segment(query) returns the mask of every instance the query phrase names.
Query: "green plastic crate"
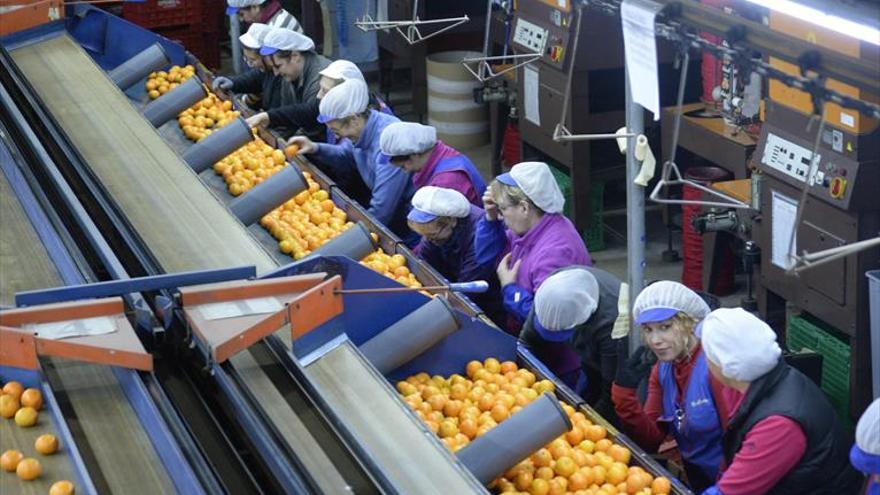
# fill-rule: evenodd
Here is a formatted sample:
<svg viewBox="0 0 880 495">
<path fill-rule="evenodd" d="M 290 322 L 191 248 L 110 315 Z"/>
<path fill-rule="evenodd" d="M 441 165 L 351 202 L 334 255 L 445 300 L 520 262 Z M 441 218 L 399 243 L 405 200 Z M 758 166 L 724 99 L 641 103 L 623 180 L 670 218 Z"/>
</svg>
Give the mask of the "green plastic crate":
<svg viewBox="0 0 880 495">
<path fill-rule="evenodd" d="M 591 252 L 599 251 L 605 249 L 604 229 L 602 222 L 602 213 L 604 205 L 604 182 L 594 180 L 591 184 L 590 199 L 593 218 L 590 223 L 592 227 L 585 230 L 582 235 L 588 250 Z M 572 189 L 571 180 L 567 172 L 561 169 L 561 167 L 555 164 L 551 164 L 550 169 L 565 199 L 563 214 L 570 219 L 574 219 L 571 212 L 572 198 Z"/>
<path fill-rule="evenodd" d="M 822 323 L 804 316 L 791 316 L 789 320 L 788 328 L 786 333 L 788 346 L 791 351 L 798 352 L 804 349 L 812 350 L 823 356 L 821 388 L 827 395 L 843 421 L 847 423 L 851 421 L 849 404 L 850 398 L 850 360 L 851 350 L 849 345 L 841 340 L 833 334 L 831 329 L 825 329 Z"/>
</svg>

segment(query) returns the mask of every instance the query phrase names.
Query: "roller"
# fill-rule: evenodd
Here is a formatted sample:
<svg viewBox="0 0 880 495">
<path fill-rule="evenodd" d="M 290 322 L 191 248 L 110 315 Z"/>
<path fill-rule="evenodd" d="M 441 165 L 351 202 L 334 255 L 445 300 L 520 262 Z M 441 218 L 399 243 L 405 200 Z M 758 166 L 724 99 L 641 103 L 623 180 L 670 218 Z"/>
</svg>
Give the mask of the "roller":
<svg viewBox="0 0 880 495">
<path fill-rule="evenodd" d="M 154 71 L 158 70 L 170 64 L 170 59 L 162 46 L 157 42 L 139 53 L 109 72 L 109 77 L 120 89 L 124 91 Z"/>
<path fill-rule="evenodd" d="M 421 354 L 460 327 L 448 302 L 443 297 L 436 297 L 360 346 L 360 350 L 369 361 L 383 374 L 387 374 Z"/>
<path fill-rule="evenodd" d="M 252 140 L 254 137 L 249 126 L 243 118 L 239 118 L 211 134 L 186 150 L 182 157 L 197 174 L 208 168 L 218 161 Z"/>
<path fill-rule="evenodd" d="M 144 110 L 144 115 L 151 124 L 157 128 L 178 115 L 181 112 L 190 107 L 207 96 L 207 91 L 198 76 L 194 76 L 167 93 L 161 96 L 147 105 Z"/>
<path fill-rule="evenodd" d="M 245 225 L 249 225 L 258 221 L 262 217 L 309 187 L 300 169 L 289 164 L 243 195 L 238 197 L 230 204 L 230 208 L 234 215 Z"/>
<path fill-rule="evenodd" d="M 375 247 L 368 228 L 361 222 L 358 223 L 327 242 L 311 253 L 308 257 L 319 256 L 346 256 L 356 261 L 362 259 L 374 251 Z"/>
<path fill-rule="evenodd" d="M 487 485 L 509 469 L 560 435 L 570 430 L 572 426 L 570 420 L 553 395 L 546 393 L 509 418 L 479 437 L 457 452 L 457 456 L 479 481 Z"/>
</svg>

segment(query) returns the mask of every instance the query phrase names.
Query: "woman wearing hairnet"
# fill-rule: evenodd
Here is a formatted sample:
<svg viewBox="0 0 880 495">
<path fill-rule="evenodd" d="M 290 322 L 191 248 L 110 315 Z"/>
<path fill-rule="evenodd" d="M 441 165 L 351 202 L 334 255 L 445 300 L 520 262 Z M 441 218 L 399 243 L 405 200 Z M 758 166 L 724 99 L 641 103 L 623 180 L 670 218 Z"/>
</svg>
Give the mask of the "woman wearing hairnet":
<svg viewBox="0 0 880 495">
<path fill-rule="evenodd" d="M 320 72 L 319 90 L 317 96 L 319 100 L 331 89 L 350 79 L 358 79 L 366 83 L 364 76 L 358 67 L 351 61 L 342 59 L 338 59 L 330 63 L 325 69 Z M 394 115 L 389 106 L 380 98 L 375 93 L 370 93 L 370 100 L 369 107 L 382 113 L 390 115 Z M 328 129 L 326 141 L 329 144 L 337 144 L 337 138 L 335 134 Z"/>
<path fill-rule="evenodd" d="M 820 494 L 853 494 L 858 492 L 861 478 L 848 462 L 849 441 L 835 412 L 824 394 L 809 378 L 790 366 L 782 359 L 775 332 L 764 322 L 741 308 L 731 309 L 723 308 L 711 312 L 700 325 L 702 343 L 711 374 L 727 386 L 741 392 L 743 397 L 732 406 L 732 414 L 722 441 L 724 468 L 715 485 L 704 491 L 703 495 Z"/>
<path fill-rule="evenodd" d="M 417 190 L 412 199 L 412 208 L 408 215 L 408 226 L 416 233 L 422 236 L 414 251 L 448 280 L 452 282 L 465 282 L 477 280 L 488 280 L 491 288 L 486 293 L 469 295 L 491 319 L 504 313 L 500 303 L 498 284 L 494 282 L 494 267 L 490 264 L 479 265 L 476 261 L 473 239 L 477 223 L 484 214 L 482 209 L 473 205 L 458 191 L 439 187 L 427 186 Z"/>
<path fill-rule="evenodd" d="M 392 123 L 399 121 L 396 117 L 384 114 L 368 108 L 368 89 L 363 80 L 350 79 L 328 91 L 320 101 L 318 121 L 327 125 L 341 140 L 339 144 L 315 143 L 305 136 L 295 136 L 288 142 L 299 145 L 300 153 L 312 154 L 326 166 L 343 176 L 355 169 L 370 191 L 368 211 L 380 222 L 392 230 L 408 245 L 413 246 L 419 238 L 408 229 L 406 219 L 414 189 L 409 176 L 405 171 L 379 160 L 379 140 L 383 129 Z"/>
<path fill-rule="evenodd" d="M 213 79 L 212 86 L 214 90 L 221 90 L 243 95 L 242 102 L 253 108 L 267 111 L 281 106 L 283 102 L 283 91 L 292 91 L 290 85 L 281 77 L 274 74 L 268 60 L 259 54 L 265 38 L 271 28 L 268 24 L 253 23 L 244 34 L 239 37 L 244 60 L 250 69 L 242 74 L 228 77 L 220 76 Z"/>
<path fill-rule="evenodd" d="M 647 286 L 633 302 L 633 320 L 640 327 L 644 344 L 624 362 L 620 363 L 612 393 L 616 413 L 625 432 L 648 452 L 656 452 L 668 435 L 675 437 L 692 490 L 702 490 L 713 484 L 721 464 L 722 454 L 721 440 L 730 410 L 728 404 L 739 395 L 711 376 L 700 341 L 695 333 L 696 324 L 710 313 L 710 308 L 698 294 L 678 282 L 660 281 Z M 635 391 L 643 376 L 650 372 L 647 397 L 643 407 Z"/>
<path fill-rule="evenodd" d="M 856 427 L 856 441 L 850 452 L 850 459 L 854 467 L 859 471 L 867 475 L 866 487 L 863 493 L 867 495 L 880 495 L 880 399 L 876 399 L 866 410 L 860 418 Z"/>
<path fill-rule="evenodd" d="M 572 265 L 592 265 L 586 246 L 571 221 L 561 214 L 565 200 L 547 164 L 540 162 L 524 162 L 514 166 L 509 172 L 496 177 L 483 196 L 485 215 L 478 225 L 475 237 L 475 247 L 478 263 L 497 265 L 497 274 L 502 289 L 503 303 L 509 317 L 507 329 L 516 335 L 531 310 L 536 288 L 555 270 Z"/>
<path fill-rule="evenodd" d="M 577 378 L 576 391 L 606 419 L 613 420 L 614 412 L 611 402 L 611 386 L 617 366 L 617 354 L 616 345 L 612 338 L 612 331 L 620 316 L 618 310 L 621 282 L 613 275 L 603 270 L 584 266 L 571 266 L 559 270 L 544 280 L 536 292 L 534 304 L 520 334 L 520 341 L 530 348 L 564 381 L 570 384 Z M 554 365 L 554 357 L 548 352 L 557 352 L 561 344 L 577 357 L 575 368 L 560 368 L 560 364 Z M 555 348 L 547 349 L 547 343 L 557 344 Z"/>
<path fill-rule="evenodd" d="M 384 160 L 412 174 L 412 180 L 416 190 L 429 185 L 455 190 L 461 193 L 468 201 L 477 206 L 482 206 L 481 198 L 485 192 L 486 186 L 479 172 L 469 158 L 437 139 L 437 133 L 434 127 L 411 122 L 398 122 L 390 125 L 383 130 L 380 141 L 380 145 Z"/>
</svg>

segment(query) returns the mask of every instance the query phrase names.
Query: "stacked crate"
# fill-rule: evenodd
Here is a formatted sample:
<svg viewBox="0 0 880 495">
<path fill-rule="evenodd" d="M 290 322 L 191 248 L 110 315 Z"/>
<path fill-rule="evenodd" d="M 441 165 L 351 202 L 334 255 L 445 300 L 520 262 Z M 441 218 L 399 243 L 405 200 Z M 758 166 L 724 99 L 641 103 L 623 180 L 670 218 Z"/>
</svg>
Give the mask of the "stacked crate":
<svg viewBox="0 0 880 495">
<path fill-rule="evenodd" d="M 209 68 L 218 68 L 220 64 L 220 42 L 223 37 L 223 24 L 225 12 L 225 2 L 221 0 L 147 0 L 139 3 L 129 2 L 123 3 L 122 14 L 123 18 L 181 44 Z"/>
</svg>

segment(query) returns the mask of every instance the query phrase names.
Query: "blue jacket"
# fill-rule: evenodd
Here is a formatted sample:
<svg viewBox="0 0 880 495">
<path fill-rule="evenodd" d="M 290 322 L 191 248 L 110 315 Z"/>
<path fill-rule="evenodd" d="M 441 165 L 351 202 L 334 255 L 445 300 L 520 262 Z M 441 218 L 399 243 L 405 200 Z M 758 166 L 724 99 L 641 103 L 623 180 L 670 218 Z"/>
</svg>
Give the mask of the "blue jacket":
<svg viewBox="0 0 880 495">
<path fill-rule="evenodd" d="M 377 220 L 391 229 L 405 240 L 411 235 L 406 223 L 406 216 L 410 207 L 410 201 L 415 191 L 409 174 L 402 169 L 389 164 L 381 164 L 378 160 L 380 152 L 380 136 L 386 126 L 400 120 L 393 116 L 371 110 L 359 140 L 355 145 L 348 139 L 343 139 L 337 146 L 319 142 L 316 156 L 324 164 L 344 176 L 346 170 L 355 167 L 364 182 L 371 192 L 371 197 L 368 210 Z"/>
</svg>

